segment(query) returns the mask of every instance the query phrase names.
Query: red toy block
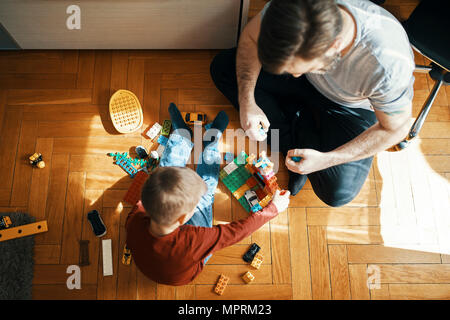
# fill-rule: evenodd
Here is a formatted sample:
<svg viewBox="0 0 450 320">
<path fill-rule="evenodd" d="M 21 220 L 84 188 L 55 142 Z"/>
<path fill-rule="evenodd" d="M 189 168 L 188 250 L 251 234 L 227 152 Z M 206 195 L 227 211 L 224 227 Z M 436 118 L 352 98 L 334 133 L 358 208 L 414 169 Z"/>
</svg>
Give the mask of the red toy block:
<svg viewBox="0 0 450 320">
<path fill-rule="evenodd" d="M 246 182 L 246 183 L 249 187 L 250 189 L 257 185 L 258 183 L 254 177 L 250 177 Z"/>
<path fill-rule="evenodd" d="M 264 198 L 267 194 L 263 189 L 259 188 L 255 190 L 255 192 L 258 198 L 258 200 L 260 200 L 264 199 Z"/>
<path fill-rule="evenodd" d="M 145 172 L 143 171 L 139 171 L 134 177 L 133 182 L 130 187 L 123 199 L 126 202 L 132 205 L 135 205 L 137 201 L 139 201 L 141 197 L 141 192 L 143 185 L 147 179 L 149 175 Z"/>
</svg>

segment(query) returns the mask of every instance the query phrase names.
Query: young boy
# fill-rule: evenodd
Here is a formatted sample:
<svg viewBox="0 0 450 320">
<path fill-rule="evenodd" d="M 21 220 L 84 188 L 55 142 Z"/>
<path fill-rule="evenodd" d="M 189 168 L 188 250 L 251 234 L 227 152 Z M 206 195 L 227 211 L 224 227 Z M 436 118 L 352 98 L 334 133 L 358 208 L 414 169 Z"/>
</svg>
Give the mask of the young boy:
<svg viewBox="0 0 450 320">
<path fill-rule="evenodd" d="M 137 203 L 129 214 L 126 225 L 127 233 L 127 245 L 137 266 L 143 274 L 156 282 L 169 285 L 185 285 L 192 281 L 201 271 L 213 252 L 240 241 L 258 229 L 268 221 L 287 208 L 289 201 L 289 191 L 281 196 L 279 191 L 275 194 L 272 202 L 264 209 L 251 215 L 245 219 L 212 227 L 212 210 L 215 190 L 217 185 L 220 166 L 220 153 L 218 149 L 219 140 L 228 123 L 228 116 L 222 110 L 214 120 L 208 135 L 212 136 L 211 141 L 204 141 L 204 151 L 200 156 L 197 172 L 185 167 L 193 146 L 189 134 L 193 133 L 184 122 L 176 106 L 171 103 L 169 110 L 174 130 L 161 157 L 160 168 L 155 169 L 144 185 L 142 192 L 142 200 Z"/>
</svg>

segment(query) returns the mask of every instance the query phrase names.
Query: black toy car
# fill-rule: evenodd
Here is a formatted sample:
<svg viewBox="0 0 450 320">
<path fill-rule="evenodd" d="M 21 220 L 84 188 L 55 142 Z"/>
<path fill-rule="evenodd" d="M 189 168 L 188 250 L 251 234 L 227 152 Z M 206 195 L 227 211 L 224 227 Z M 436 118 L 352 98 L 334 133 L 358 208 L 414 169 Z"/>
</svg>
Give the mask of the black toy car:
<svg viewBox="0 0 450 320">
<path fill-rule="evenodd" d="M 94 233 L 97 237 L 101 237 L 106 234 L 106 227 L 103 222 L 98 211 L 96 210 L 92 210 L 87 214 L 87 218 L 89 221 L 92 227 Z"/>
<path fill-rule="evenodd" d="M 243 259 L 244 261 L 249 263 L 252 262 L 253 259 L 256 254 L 260 249 L 260 247 L 255 243 L 253 243 L 247 252 L 244 254 Z"/>
</svg>

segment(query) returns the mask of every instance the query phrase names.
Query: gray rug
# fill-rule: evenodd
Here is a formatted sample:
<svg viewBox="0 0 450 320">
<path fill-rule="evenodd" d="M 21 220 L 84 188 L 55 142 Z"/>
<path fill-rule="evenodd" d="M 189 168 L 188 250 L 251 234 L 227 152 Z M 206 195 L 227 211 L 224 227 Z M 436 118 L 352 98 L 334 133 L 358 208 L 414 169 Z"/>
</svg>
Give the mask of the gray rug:
<svg viewBox="0 0 450 320">
<path fill-rule="evenodd" d="M 34 236 L 26 236 L 28 237 L 19 238 L 6 241 L 0 242 L 0 300 L 23 299 L 32 299 L 33 261 Z M 11 217 L 12 222 L 12 227 L 18 226 L 35 222 L 35 218 L 25 213 L 0 213 L 0 216 L 6 215 Z"/>
</svg>

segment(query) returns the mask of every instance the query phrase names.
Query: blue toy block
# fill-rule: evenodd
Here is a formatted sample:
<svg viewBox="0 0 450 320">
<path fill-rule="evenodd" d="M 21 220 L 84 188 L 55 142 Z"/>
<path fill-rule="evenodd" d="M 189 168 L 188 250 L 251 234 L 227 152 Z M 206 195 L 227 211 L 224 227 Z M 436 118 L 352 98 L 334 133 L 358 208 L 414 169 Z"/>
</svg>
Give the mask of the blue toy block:
<svg viewBox="0 0 450 320">
<path fill-rule="evenodd" d="M 301 161 L 301 157 L 291 157 L 292 161 L 296 162 L 300 162 Z"/>
<path fill-rule="evenodd" d="M 257 204 L 251 208 L 251 211 L 254 213 L 259 211 L 263 209 L 259 203 Z"/>
<path fill-rule="evenodd" d="M 230 152 L 226 152 L 224 158 L 227 163 L 229 163 L 233 161 L 234 159 L 234 154 Z"/>
<path fill-rule="evenodd" d="M 165 146 L 166 146 L 167 142 L 168 142 L 168 138 L 162 135 L 160 135 L 157 141 L 160 145 Z"/>
</svg>

